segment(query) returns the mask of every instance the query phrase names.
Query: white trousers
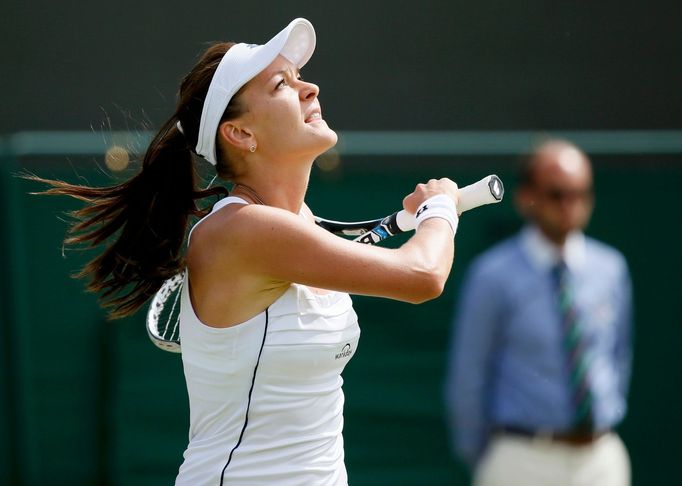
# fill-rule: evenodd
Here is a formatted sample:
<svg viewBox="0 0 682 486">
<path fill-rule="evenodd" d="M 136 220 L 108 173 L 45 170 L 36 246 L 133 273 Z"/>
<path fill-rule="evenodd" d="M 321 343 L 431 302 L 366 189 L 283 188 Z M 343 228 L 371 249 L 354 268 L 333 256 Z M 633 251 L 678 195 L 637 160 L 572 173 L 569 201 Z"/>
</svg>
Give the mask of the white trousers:
<svg viewBox="0 0 682 486">
<path fill-rule="evenodd" d="M 496 436 L 491 442 L 476 470 L 473 486 L 630 486 L 630 462 L 625 446 L 617 434 L 610 433 L 601 437 L 591 444 L 579 446 L 570 445 L 542 438 L 529 438 L 511 435 Z"/>
</svg>

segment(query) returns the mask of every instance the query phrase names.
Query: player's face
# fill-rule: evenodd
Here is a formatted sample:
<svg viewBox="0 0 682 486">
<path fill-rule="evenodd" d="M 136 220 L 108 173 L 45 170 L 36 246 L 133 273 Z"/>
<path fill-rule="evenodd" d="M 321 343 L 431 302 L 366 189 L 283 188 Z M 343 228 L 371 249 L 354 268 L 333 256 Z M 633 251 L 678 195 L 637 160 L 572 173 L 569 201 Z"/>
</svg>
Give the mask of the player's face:
<svg viewBox="0 0 682 486">
<path fill-rule="evenodd" d="M 531 207 L 531 216 L 542 231 L 552 240 L 560 243 L 564 241 L 567 235 L 573 231 L 583 229 L 588 223 L 593 206 L 592 183 L 592 175 L 589 165 L 581 153 L 570 147 L 565 147 L 554 151 L 549 151 L 539 163 L 535 172 L 534 183 L 529 190 L 534 203 Z"/>
<path fill-rule="evenodd" d="M 296 66 L 283 57 L 279 56 L 275 61 L 248 84 L 242 95 L 241 100 L 248 111 L 242 116 L 245 122 L 255 135 L 259 153 L 272 154 L 275 158 L 286 157 L 315 157 L 335 145 L 337 138 L 336 133 L 330 129 L 323 118 L 318 97 L 319 87 L 303 80 Z"/>
</svg>

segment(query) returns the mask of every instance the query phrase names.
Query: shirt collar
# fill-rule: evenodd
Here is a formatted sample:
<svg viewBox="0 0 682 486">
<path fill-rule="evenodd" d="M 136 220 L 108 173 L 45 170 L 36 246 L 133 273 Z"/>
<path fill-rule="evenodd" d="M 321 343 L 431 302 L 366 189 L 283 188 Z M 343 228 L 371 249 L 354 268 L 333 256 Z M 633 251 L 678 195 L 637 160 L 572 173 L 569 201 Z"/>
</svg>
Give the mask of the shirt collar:
<svg viewBox="0 0 682 486">
<path fill-rule="evenodd" d="M 570 270 L 574 271 L 580 268 L 583 264 L 585 260 L 585 237 L 583 233 L 578 231 L 571 233 L 568 237 L 566 243 L 562 249 L 553 243 L 534 225 L 528 225 L 523 230 L 521 236 L 521 243 L 524 251 L 528 256 L 533 265 L 542 270 L 548 270 L 553 268 L 562 258 Z"/>
</svg>

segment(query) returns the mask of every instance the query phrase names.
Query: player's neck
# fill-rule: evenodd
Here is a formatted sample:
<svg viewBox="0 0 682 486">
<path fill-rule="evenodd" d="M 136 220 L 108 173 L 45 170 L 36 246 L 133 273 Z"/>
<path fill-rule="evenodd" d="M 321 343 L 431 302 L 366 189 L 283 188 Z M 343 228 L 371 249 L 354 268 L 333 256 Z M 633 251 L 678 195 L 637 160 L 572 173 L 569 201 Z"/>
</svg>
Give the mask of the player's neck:
<svg viewBox="0 0 682 486">
<path fill-rule="evenodd" d="M 261 177 L 239 177 L 235 182 L 235 195 L 246 195 L 252 202 L 280 208 L 298 214 L 303 204 L 309 181 L 310 170 L 300 174 L 293 174 L 291 170 L 283 174 L 276 171 Z"/>
</svg>

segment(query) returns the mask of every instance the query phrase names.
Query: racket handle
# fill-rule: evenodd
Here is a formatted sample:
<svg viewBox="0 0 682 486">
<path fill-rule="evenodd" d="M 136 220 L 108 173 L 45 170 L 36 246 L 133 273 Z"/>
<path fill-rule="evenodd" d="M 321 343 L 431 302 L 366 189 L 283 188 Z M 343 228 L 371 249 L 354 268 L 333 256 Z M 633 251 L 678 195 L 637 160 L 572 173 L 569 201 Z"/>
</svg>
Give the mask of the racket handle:
<svg viewBox="0 0 682 486">
<path fill-rule="evenodd" d="M 486 204 L 497 203 L 501 201 L 504 195 L 504 187 L 500 178 L 496 175 L 490 175 L 477 182 L 459 189 L 459 203 L 457 207 L 458 214 Z M 395 222 L 402 233 L 416 228 L 416 220 L 413 214 L 409 213 L 404 209 L 396 213 Z"/>
<path fill-rule="evenodd" d="M 483 205 L 500 202 L 503 198 L 504 194 L 504 187 L 502 182 L 497 175 L 490 175 L 477 182 L 459 189 L 459 202 L 457 209 L 459 214 L 469 210 Z"/>
</svg>

